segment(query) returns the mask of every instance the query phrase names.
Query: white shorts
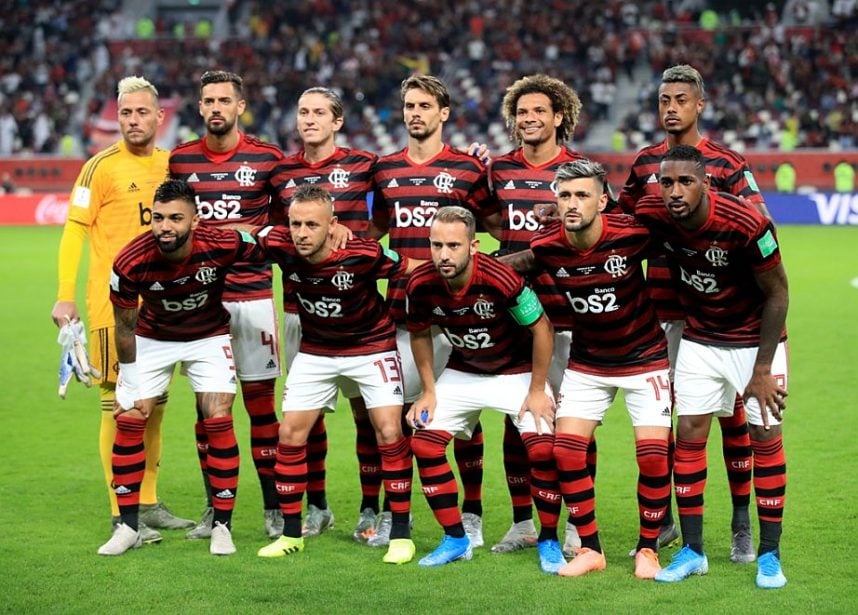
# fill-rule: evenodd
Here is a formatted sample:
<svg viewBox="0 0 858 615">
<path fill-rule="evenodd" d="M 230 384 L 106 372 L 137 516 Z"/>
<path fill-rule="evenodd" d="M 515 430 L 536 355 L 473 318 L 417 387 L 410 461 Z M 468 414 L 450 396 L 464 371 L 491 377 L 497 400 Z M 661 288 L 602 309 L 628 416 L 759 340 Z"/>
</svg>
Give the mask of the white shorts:
<svg viewBox="0 0 858 615">
<path fill-rule="evenodd" d="M 422 390 L 422 383 L 414 361 L 410 340 L 410 335 L 406 328 L 397 325 L 396 339 L 403 370 L 403 377 L 405 384 L 404 397 L 405 403 L 411 403 L 420 397 Z M 433 342 L 434 373 L 437 380 L 446 365 L 452 349 L 452 345 L 437 326 L 432 326 L 431 331 Z"/>
<path fill-rule="evenodd" d="M 672 383 L 674 376 L 678 350 L 685 324 L 685 320 L 670 320 L 666 321 L 661 321 L 660 325 L 664 333 L 667 343 L 668 353 L 668 357 L 670 368 L 670 378 Z"/>
<path fill-rule="evenodd" d="M 717 416 L 732 416 L 736 394 L 742 395 L 752 375 L 758 347 L 738 348 L 704 345 L 683 338 L 679 347 L 675 377 L 676 407 L 678 416 L 713 414 Z M 786 344 L 782 342 L 777 346 L 772 365 L 772 373 L 780 386 L 786 389 L 788 384 L 788 361 Z M 756 399 L 749 399 L 745 404 L 748 424 L 763 426 L 761 410 Z M 768 425 L 780 424 L 769 411 Z"/>
<path fill-rule="evenodd" d="M 518 421 L 518 415 L 529 391 L 531 376 L 530 372 L 515 374 L 483 375 L 464 372 L 448 368 L 443 371 L 436 383 L 436 407 L 434 415 L 428 429 L 448 432 L 460 439 L 470 439 L 482 409 L 495 409 L 510 416 L 520 433 L 536 433 L 536 424 L 532 413 L 525 413 L 523 420 Z M 543 421 L 543 433 L 553 432 L 553 425 L 549 425 Z M 546 384 L 546 393 L 553 398 L 550 385 Z"/>
<path fill-rule="evenodd" d="M 671 408 L 670 383 L 667 369 L 657 370 L 641 374 L 624 376 L 602 376 L 566 369 L 561 388 L 560 402 L 555 418 L 574 418 L 601 422 L 619 390 L 623 390 L 626 406 L 634 427 L 671 427 Z"/>
<path fill-rule="evenodd" d="M 147 399 L 160 396 L 168 389 L 176 364 L 181 364 L 181 372 L 188 377 L 194 392 L 219 393 L 236 393 L 236 372 L 229 335 L 221 335 L 187 342 L 165 341 L 136 336 L 136 344 L 140 399 Z"/>
<path fill-rule="evenodd" d="M 284 333 L 283 337 L 285 349 L 284 352 L 287 372 L 291 371 L 294 360 L 298 353 L 302 336 L 302 329 L 299 314 L 297 313 L 284 312 Z M 345 397 L 348 399 L 356 398 L 361 396 L 359 386 L 353 381 L 349 379 L 343 379 L 340 383 L 340 389 Z M 336 399 L 335 398 L 332 405 L 327 408 L 333 411 L 336 407 Z"/>
<path fill-rule="evenodd" d="M 273 298 L 255 300 L 223 302 L 224 307 L 231 313 L 230 326 L 238 378 L 244 381 L 257 381 L 275 379 L 281 375 L 280 364 L 278 324 Z"/>
<path fill-rule="evenodd" d="M 569 330 L 556 330 L 554 337 L 554 349 L 552 361 L 550 366 L 548 379 L 553 391 L 557 394 L 559 394 L 561 386 L 569 360 L 572 337 L 572 332 Z"/>
<path fill-rule="evenodd" d="M 396 350 L 368 355 L 350 356 L 326 356 L 298 353 L 287 376 L 282 403 L 282 411 L 317 411 L 321 409 L 334 410 L 338 389 L 344 381 L 352 381 L 356 383 L 360 394 L 369 409 L 388 406 L 402 406 L 403 396 L 400 362 Z"/>
</svg>

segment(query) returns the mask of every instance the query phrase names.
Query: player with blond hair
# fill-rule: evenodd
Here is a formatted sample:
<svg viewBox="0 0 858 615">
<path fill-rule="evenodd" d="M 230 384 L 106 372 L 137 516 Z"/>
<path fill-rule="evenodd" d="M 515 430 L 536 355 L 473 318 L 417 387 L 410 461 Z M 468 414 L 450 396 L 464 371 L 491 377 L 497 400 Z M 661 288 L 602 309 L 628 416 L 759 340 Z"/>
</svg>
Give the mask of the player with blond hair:
<svg viewBox="0 0 858 615">
<path fill-rule="evenodd" d="M 155 190 L 167 175 L 168 152 L 155 146 L 156 133 L 164 118 L 157 90 L 145 77 L 129 76 L 118 83 L 118 120 L 121 139 L 89 159 L 84 165 L 72 189 L 69 211 L 59 248 L 58 271 L 58 295 L 51 316 L 58 327 L 78 319 L 80 315 L 75 299 L 78 272 L 85 243 L 89 242 L 90 257 L 87 275 L 86 302 L 93 364 L 103 375 L 100 383 L 101 415 L 99 449 L 110 501 L 113 527 L 119 520 L 119 511 L 112 485 L 111 454 L 116 428 L 112 414 L 119 363 L 115 353 L 113 311 L 109 300 L 108 283 L 113 259 L 124 245 L 151 226 L 151 204 Z M 146 468 L 141 488 L 141 532 L 143 542 L 159 542 L 162 536 L 152 528 L 176 529 L 193 526 L 193 522 L 173 516 L 157 497 L 157 482 L 161 449 L 161 424 L 166 394 L 160 400 L 146 426 Z"/>
</svg>

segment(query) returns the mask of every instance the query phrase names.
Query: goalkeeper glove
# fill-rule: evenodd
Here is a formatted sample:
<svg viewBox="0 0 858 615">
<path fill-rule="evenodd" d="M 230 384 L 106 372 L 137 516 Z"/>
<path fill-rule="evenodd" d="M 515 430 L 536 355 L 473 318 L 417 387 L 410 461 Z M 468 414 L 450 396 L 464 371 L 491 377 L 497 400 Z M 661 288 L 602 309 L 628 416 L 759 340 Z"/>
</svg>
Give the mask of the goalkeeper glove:
<svg viewBox="0 0 858 615">
<path fill-rule="evenodd" d="M 67 322 L 60 330 L 57 341 L 62 347 L 59 374 L 59 386 L 58 393 L 61 399 L 65 399 L 68 385 L 73 375 L 88 387 L 92 386 L 92 378 L 101 379 L 101 372 L 91 364 L 85 347 L 86 339 L 83 324 L 80 320 L 71 321 L 67 316 Z"/>
</svg>

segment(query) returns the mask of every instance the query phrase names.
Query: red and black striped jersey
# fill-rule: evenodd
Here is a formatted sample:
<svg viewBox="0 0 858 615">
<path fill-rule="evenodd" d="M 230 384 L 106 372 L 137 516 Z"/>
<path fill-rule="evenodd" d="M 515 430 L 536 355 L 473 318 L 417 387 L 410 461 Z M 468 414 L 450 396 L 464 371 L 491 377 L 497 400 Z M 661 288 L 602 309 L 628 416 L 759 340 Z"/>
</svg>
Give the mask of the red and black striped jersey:
<svg viewBox="0 0 858 615">
<path fill-rule="evenodd" d="M 563 164 L 582 159 L 582 154 L 564 145 L 559 154 L 549 162 L 538 166 L 528 163 L 521 148 L 512 151 L 492 162 L 490 173 L 490 180 L 503 221 L 502 226 L 501 249 L 513 252 L 528 249 L 533 235 L 540 227 L 533 213 L 533 206 L 540 203 L 556 203 L 556 169 Z M 546 275 L 532 276 L 531 282 L 538 295 L 545 298 L 543 302 L 546 311 L 555 328 L 566 329 L 571 327 L 567 305 L 554 291 L 552 278 Z"/>
<path fill-rule="evenodd" d="M 453 205 L 464 207 L 479 217 L 487 215 L 491 206 L 486 169 L 477 158 L 445 144 L 440 154 L 419 165 L 409 159 L 406 149 L 379 159 L 374 178 L 375 187 L 372 216 L 388 229 L 390 248 L 408 257 L 427 260 L 431 258 L 429 243 L 429 230 L 438 208 Z M 394 322 L 405 323 L 404 301 L 406 280 L 393 280 L 388 289 L 388 298 Z"/>
<path fill-rule="evenodd" d="M 212 228 L 200 226 L 193 233 L 191 254 L 179 264 L 169 261 L 161 253 L 152 233 L 141 234 L 120 251 L 115 260 L 110 282 L 110 299 L 115 306 L 125 309 L 138 308 L 138 298 L 142 298 L 135 333 L 143 337 L 168 341 L 191 341 L 228 333 L 230 316 L 222 303 L 227 273 L 236 262 L 264 262 L 265 256 L 251 235 L 233 230 Z"/>
<path fill-rule="evenodd" d="M 302 335 L 299 351 L 311 354 L 329 356 L 356 356 L 396 350 L 395 328 L 384 300 L 377 290 L 376 280 L 400 275 L 405 271 L 407 260 L 373 240 L 356 238 L 349 241 L 344 249 L 334 250 L 323 263 L 311 264 L 298 255 L 288 229 L 280 226 L 262 228 L 255 233 L 263 250 L 271 260 L 277 263 L 294 289 L 302 328 Z"/>
<path fill-rule="evenodd" d="M 537 266 L 554 279 L 557 293 L 562 297 L 572 315 L 572 340 L 568 367 L 577 371 L 602 375 L 618 376 L 638 374 L 668 367 L 667 344 L 647 292 L 641 263 L 652 250 L 653 242 L 649 230 L 631 216 L 619 214 L 602 214 L 603 232 L 597 243 L 587 250 L 580 250 L 571 245 L 561 222 L 556 221 L 537 232 L 530 243 Z"/>
<path fill-rule="evenodd" d="M 763 199 L 747 161 L 738 153 L 705 137 L 696 146 L 706 160 L 706 170 L 714 190 L 744 197 L 751 203 L 762 203 Z M 633 213 L 636 201 L 647 195 L 661 195 L 658 179 L 660 164 L 669 147 L 666 141 L 643 148 L 634 159 L 629 175 L 618 199 L 618 204 L 625 213 Z M 650 259 L 647 270 L 648 286 L 661 320 L 678 320 L 684 318 L 677 294 L 675 281 L 671 277 L 670 270 L 663 255 Z"/>
<path fill-rule="evenodd" d="M 372 190 L 372 179 L 375 165 L 378 159 L 376 155 L 360 150 L 337 147 L 333 155 L 325 160 L 312 164 L 305 161 L 303 151 L 288 156 L 278 168 L 274 180 L 280 198 L 272 210 L 272 223 L 288 224 L 288 209 L 293 194 L 298 187 L 305 184 L 317 185 L 329 191 L 333 197 L 335 212 L 339 222 L 352 230 L 356 237 L 365 237 L 369 224 L 368 195 Z M 287 279 L 284 279 L 283 290 L 284 309 L 288 312 L 298 312 L 293 290 Z"/>
<path fill-rule="evenodd" d="M 692 232 L 686 231 L 670 217 L 661 197 L 647 196 L 636 203 L 636 215 L 665 247 L 670 265 L 678 282 L 679 296 L 686 314 L 683 337 L 704 344 L 726 346 L 750 347 L 759 345 L 760 328 L 765 297 L 753 275 L 774 268 L 782 261 L 775 230 L 771 222 L 754 209 L 744 205 L 732 195 L 710 191 L 708 195 L 710 203 L 709 217 L 702 227 Z"/>
<path fill-rule="evenodd" d="M 421 331 L 437 324 L 453 346 L 447 366 L 460 371 L 481 374 L 523 373 L 532 370 L 532 335 L 528 327 L 519 325 L 510 313 L 510 309 L 514 308 L 523 292 L 533 293 L 525 287 L 523 279 L 508 266 L 484 255 L 476 254 L 474 258 L 472 276 L 468 285 L 460 291 L 453 292 L 431 263 L 426 263 L 414 270 L 407 284 L 407 326 L 410 331 Z"/>
<path fill-rule="evenodd" d="M 271 202 L 277 198 L 272 178 L 275 170 L 285 156 L 277 146 L 262 141 L 255 137 L 240 133 L 239 143 L 233 150 L 223 153 L 213 152 L 207 148 L 203 138 L 177 146 L 170 154 L 169 169 L 171 177 L 184 180 L 194 188 L 197 194 L 197 207 L 201 220 L 208 225 L 247 224 L 257 226 L 268 224 Z M 224 295 L 225 300 L 234 301 L 272 297 L 272 276 L 270 264 L 238 263 L 229 274 Z"/>
<path fill-rule="evenodd" d="M 369 215 L 367 196 L 371 193 L 374 168 L 378 158 L 375 154 L 360 150 L 338 147 L 332 155 L 326 159 L 315 163 L 306 162 L 303 150 L 286 157 L 277 170 L 274 181 L 280 199 L 272 209 L 272 223 L 286 224 L 289 203 L 296 188 L 305 184 L 312 184 L 323 188 L 330 192 L 334 199 L 334 210 L 339 222 L 352 230 L 355 236 L 362 237 L 366 235 L 369 224 Z"/>
</svg>

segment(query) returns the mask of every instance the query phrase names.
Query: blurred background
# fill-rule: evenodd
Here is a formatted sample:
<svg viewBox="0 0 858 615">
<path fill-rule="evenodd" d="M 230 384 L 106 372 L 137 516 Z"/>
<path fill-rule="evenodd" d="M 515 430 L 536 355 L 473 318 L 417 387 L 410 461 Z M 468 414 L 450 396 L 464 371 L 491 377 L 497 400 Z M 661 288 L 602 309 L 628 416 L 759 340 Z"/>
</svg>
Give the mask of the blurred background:
<svg viewBox="0 0 858 615">
<path fill-rule="evenodd" d="M 635 151 L 663 138 L 656 110 L 656 92 L 662 70 L 677 63 L 691 63 L 704 75 L 708 101 L 701 127 L 704 133 L 747 156 L 762 189 L 789 192 L 814 189 L 853 193 L 858 143 L 858 11 L 855 0 L 804 0 L 756 1 L 656 0 L 585 2 L 554 0 L 318 0 L 273 2 L 258 0 L 5 0 L 0 18 L 0 168 L 5 192 L 63 193 L 69 189 L 84 159 L 118 139 L 115 88 L 122 76 L 143 75 L 159 87 L 168 116 L 158 142 L 165 149 L 202 134 L 202 123 L 197 110 L 199 76 L 216 67 L 243 75 L 249 107 L 241 119 L 243 129 L 293 152 L 300 147 L 295 135 L 295 104 L 301 90 L 323 84 L 342 92 L 347 118 L 338 143 L 385 154 L 405 146 L 398 83 L 414 71 L 439 75 L 450 87 L 454 102 L 444 139 L 460 147 L 473 141 L 486 142 L 496 156 L 512 148 L 498 108 L 506 87 L 522 75 L 543 71 L 575 87 L 585 106 L 571 146 L 607 164 L 613 184 L 622 184 Z M 793 169 L 778 183 L 778 171 L 785 162 Z M 835 171 L 842 162 L 839 185 Z"/>
</svg>

